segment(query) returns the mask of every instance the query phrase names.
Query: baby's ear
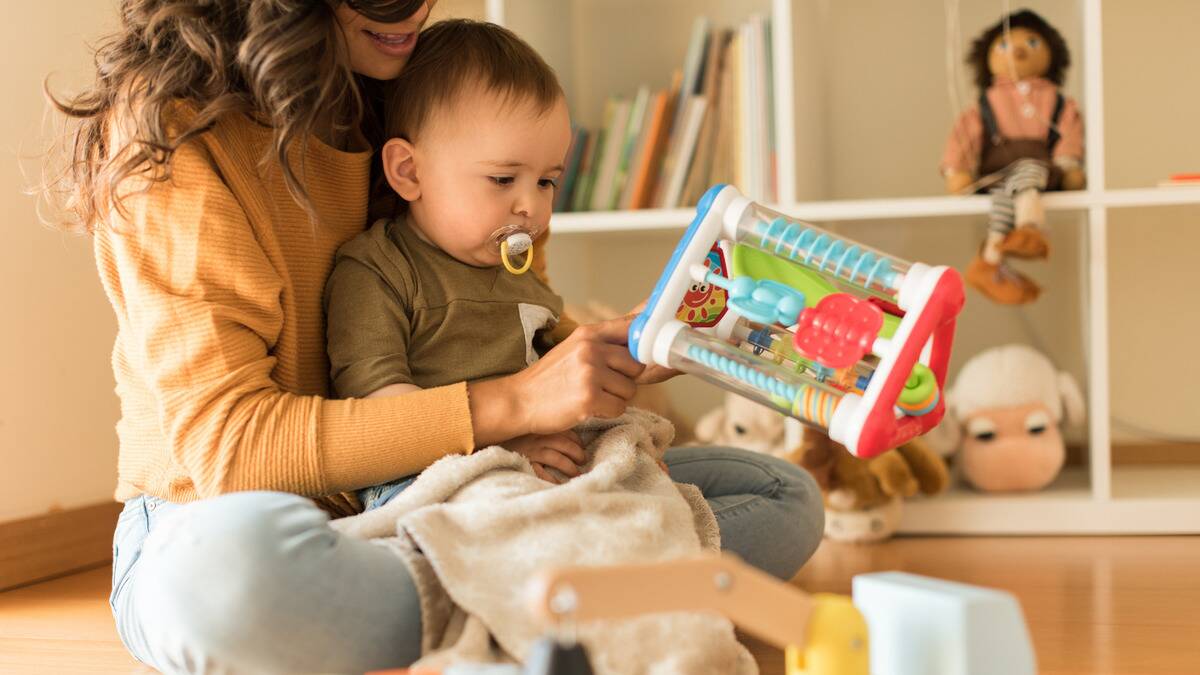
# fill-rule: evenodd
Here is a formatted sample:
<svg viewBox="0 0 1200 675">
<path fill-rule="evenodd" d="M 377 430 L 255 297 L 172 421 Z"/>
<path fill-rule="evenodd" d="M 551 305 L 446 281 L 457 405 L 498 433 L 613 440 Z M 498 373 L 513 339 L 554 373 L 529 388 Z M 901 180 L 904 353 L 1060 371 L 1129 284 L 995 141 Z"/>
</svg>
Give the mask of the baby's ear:
<svg viewBox="0 0 1200 675">
<path fill-rule="evenodd" d="M 415 150 L 413 145 L 408 141 L 401 138 L 394 138 L 386 142 L 382 150 L 382 166 L 384 174 L 391 188 L 405 201 L 412 202 L 418 199 L 421 195 L 415 164 Z"/>
</svg>

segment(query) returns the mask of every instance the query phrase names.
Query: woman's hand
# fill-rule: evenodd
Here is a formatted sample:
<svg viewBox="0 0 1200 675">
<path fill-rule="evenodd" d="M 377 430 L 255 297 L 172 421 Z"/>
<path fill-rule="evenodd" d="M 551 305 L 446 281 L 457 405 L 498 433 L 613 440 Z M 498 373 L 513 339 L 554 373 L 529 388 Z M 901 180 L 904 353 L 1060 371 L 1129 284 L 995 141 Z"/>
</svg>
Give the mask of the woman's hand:
<svg viewBox="0 0 1200 675">
<path fill-rule="evenodd" d="M 646 369 L 631 356 L 625 346 L 631 316 L 579 327 L 570 336 L 525 370 L 511 377 L 521 414 L 528 426 L 528 433 L 551 434 L 567 430 L 591 417 L 614 418 L 624 413 L 626 405 L 636 392 L 635 379 Z"/>
<path fill-rule="evenodd" d="M 543 480 L 554 483 L 560 482 L 547 468 L 553 468 L 568 478 L 578 477 L 582 472 L 581 468 L 587 461 L 587 455 L 582 447 L 580 438 L 572 430 L 566 432 L 546 435 L 532 434 L 523 436 L 503 443 L 503 448 L 522 455 L 529 460 L 536 475 Z"/>
<path fill-rule="evenodd" d="M 636 383 L 642 385 L 657 384 L 668 380 L 680 374 L 680 371 L 668 368 L 656 364 L 648 367 L 636 378 Z M 644 300 L 629 311 L 629 314 L 625 318 L 630 324 L 636 316 L 644 310 L 648 300 Z"/>
</svg>

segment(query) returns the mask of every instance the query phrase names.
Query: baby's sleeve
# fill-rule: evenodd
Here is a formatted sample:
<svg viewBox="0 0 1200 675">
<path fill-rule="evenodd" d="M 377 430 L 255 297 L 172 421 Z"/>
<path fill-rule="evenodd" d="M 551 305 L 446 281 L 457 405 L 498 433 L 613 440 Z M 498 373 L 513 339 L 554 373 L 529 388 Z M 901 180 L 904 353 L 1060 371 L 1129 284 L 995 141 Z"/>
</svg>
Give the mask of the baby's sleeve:
<svg viewBox="0 0 1200 675">
<path fill-rule="evenodd" d="M 383 387 L 392 384 L 413 383 L 408 361 L 411 327 L 411 300 L 406 288 L 400 288 L 367 262 L 348 256 L 339 256 L 326 286 L 325 302 L 327 347 L 334 395 L 339 398 L 362 398 Z"/>
</svg>

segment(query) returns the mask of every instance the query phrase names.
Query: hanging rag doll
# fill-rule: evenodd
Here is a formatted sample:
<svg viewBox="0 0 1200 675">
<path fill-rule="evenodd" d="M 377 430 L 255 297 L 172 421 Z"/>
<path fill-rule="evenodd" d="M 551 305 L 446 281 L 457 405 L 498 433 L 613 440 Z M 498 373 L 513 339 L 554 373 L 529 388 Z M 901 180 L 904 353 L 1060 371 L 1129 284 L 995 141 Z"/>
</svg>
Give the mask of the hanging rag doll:
<svg viewBox="0 0 1200 675">
<path fill-rule="evenodd" d="M 1045 218 L 1039 195 L 1044 190 L 1081 189 L 1085 181 L 1083 170 L 1083 127 L 1077 103 L 1059 92 L 1071 57 L 1061 34 L 1034 11 L 1022 10 L 1003 18 L 975 39 L 966 62 L 973 68 L 980 93 L 977 104 L 959 116 L 948 138 L 941 166 L 948 192 L 956 194 L 974 190 L 991 194 L 992 206 L 986 241 L 965 272 L 966 281 L 992 300 L 1004 304 L 1021 304 L 1035 301 L 1041 290 L 1033 281 L 1005 264 L 1005 258 L 1040 259 L 1047 257 L 1050 248 L 1041 228 Z"/>
</svg>

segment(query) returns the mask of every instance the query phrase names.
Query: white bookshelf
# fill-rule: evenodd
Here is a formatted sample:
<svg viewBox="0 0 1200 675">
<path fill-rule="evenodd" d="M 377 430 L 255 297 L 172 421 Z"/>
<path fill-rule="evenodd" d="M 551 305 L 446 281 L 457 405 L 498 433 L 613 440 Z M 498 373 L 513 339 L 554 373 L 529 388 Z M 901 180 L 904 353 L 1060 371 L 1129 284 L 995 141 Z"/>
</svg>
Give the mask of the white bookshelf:
<svg viewBox="0 0 1200 675">
<path fill-rule="evenodd" d="M 830 222 L 869 220 L 915 220 L 949 216 L 986 215 L 990 206 L 989 197 L 976 195 L 821 201 L 774 204 L 772 208 L 804 220 Z M 1045 196 L 1044 203 L 1047 211 L 1066 211 L 1087 212 L 1094 207 L 1111 208 L 1144 207 L 1200 204 L 1200 187 L 1165 187 L 1106 190 L 1098 192 L 1083 191 L 1050 193 Z M 569 212 L 554 215 L 553 228 L 555 233 L 592 233 L 662 229 L 684 229 L 691 221 L 695 209 L 650 209 L 630 211 Z"/>
<path fill-rule="evenodd" d="M 1077 96 L 1086 117 L 1088 187 L 1085 191 L 1053 193 L 1046 196 L 1048 212 L 1067 212 L 1080 220 L 1082 237 L 1079 245 L 1083 345 L 1086 362 L 1088 410 L 1087 466 L 1069 467 L 1048 490 L 1019 496 L 983 495 L 964 488 L 927 500 L 913 500 L 907 504 L 902 530 L 909 533 L 1021 534 L 1022 533 L 1200 533 L 1200 466 L 1114 466 L 1111 460 L 1108 277 L 1108 218 L 1110 209 L 1200 204 L 1200 187 L 1109 189 L 1106 185 L 1102 0 L 1077 0 L 1078 15 L 1071 18 L 1081 37 L 1073 45 L 1072 77 L 1083 83 Z M 773 206 L 794 217 L 819 222 L 877 221 L 890 227 L 921 227 L 932 219 L 952 216 L 980 216 L 989 212 L 986 196 L 822 200 L 799 199 L 822 168 L 798 162 L 797 142 L 827 143 L 811 104 L 797 97 L 796 80 L 812 80 L 812 72 L 798 72 L 803 61 L 793 53 L 807 43 L 794 30 L 796 17 L 830 12 L 829 6 L 817 0 L 699 0 L 693 5 L 682 0 L 645 0 L 643 6 L 664 5 L 700 13 L 717 11 L 719 20 L 758 11 L 772 15 L 776 134 L 778 143 L 779 204 Z M 600 0 L 485 0 L 482 8 L 489 20 L 511 27 L 516 33 L 528 36 L 562 74 L 573 69 L 555 61 L 580 58 L 576 32 L 592 28 L 569 17 L 574 8 L 602 12 Z M 685 227 L 692 220 L 693 209 L 592 212 L 555 214 L 552 229 L 557 234 L 588 236 L 588 248 L 603 247 L 606 235 L 638 236 Z M 576 100 L 595 100 L 611 93 L 585 90 L 597 77 L 563 78 L 569 95 Z M 670 24 L 660 30 L 686 35 L 691 18 L 662 19 L 671 14 L 661 6 L 646 13 Z M 635 6 L 629 0 L 610 4 L 612 12 L 628 12 Z M 648 79 L 666 77 L 666 73 L 638 73 Z M 546 21 L 558 21 L 565 25 L 547 30 Z M 1001 3 L 988 3 L 999 16 Z M 540 43 L 524 30 L 540 33 Z M 611 36 L 618 49 L 621 36 Z"/>
</svg>

